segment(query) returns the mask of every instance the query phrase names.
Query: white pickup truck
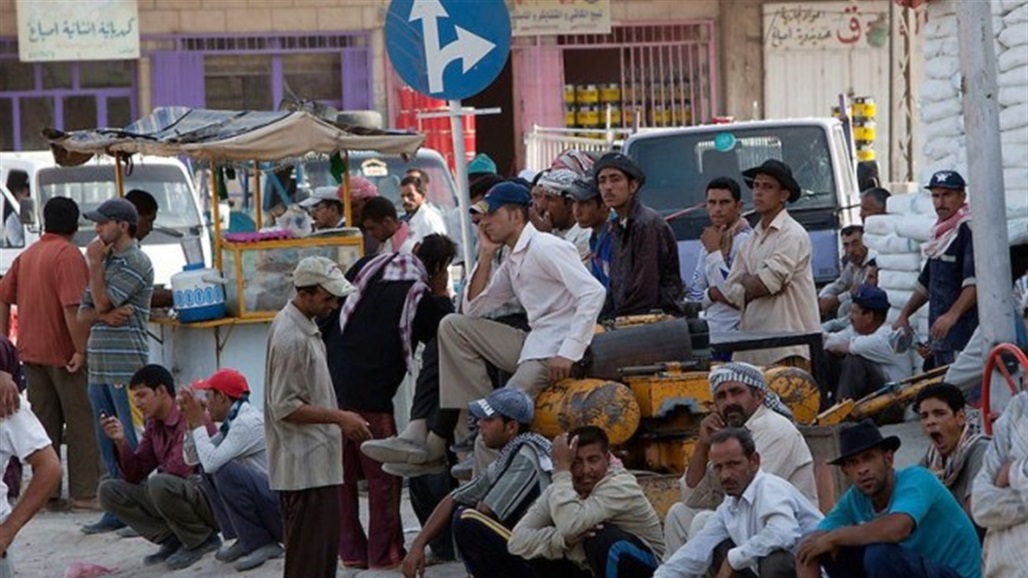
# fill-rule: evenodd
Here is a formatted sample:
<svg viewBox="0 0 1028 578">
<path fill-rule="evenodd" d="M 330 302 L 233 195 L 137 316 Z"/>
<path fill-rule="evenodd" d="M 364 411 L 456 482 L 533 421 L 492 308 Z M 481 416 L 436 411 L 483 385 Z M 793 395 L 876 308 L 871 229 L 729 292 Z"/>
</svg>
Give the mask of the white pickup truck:
<svg viewBox="0 0 1028 578">
<path fill-rule="evenodd" d="M 0 211 L 6 224 L 9 219 L 22 227 L 21 243 L 11 243 L 6 235 L 0 235 L 0 277 L 4 274 L 17 255 L 41 237 L 43 206 L 51 197 L 62 196 L 74 199 L 83 213 L 94 209 L 103 201 L 116 196 L 115 164 L 111 158 L 96 159 L 76 167 L 58 167 L 49 151 L 30 152 L 0 152 L 0 182 L 5 184 L 28 179 L 30 198 L 26 201 L 16 199 L 7 185 L 0 193 Z M 209 262 L 211 255 L 208 228 L 201 212 L 195 188 L 184 164 L 173 158 L 136 156 L 124 179 L 124 192 L 137 188 L 151 192 L 160 208 L 153 230 L 143 242 L 142 247 L 153 263 L 156 284 L 168 284 L 171 275 L 182 270 L 185 259 L 179 243 L 184 237 L 197 236 L 201 238 L 205 259 Z M 95 236 L 93 223 L 81 217 L 79 230 L 73 241 L 83 249 Z"/>
</svg>

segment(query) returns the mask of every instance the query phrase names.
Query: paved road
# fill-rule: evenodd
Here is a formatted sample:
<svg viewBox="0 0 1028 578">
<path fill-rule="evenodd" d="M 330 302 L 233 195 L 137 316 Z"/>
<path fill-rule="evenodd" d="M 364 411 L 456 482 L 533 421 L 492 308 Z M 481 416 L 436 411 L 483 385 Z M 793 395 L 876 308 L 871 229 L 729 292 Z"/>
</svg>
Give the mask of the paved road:
<svg viewBox="0 0 1028 578">
<path fill-rule="evenodd" d="M 244 574 L 235 572 L 209 555 L 192 567 L 178 572 L 168 572 L 164 566 L 148 567 L 142 566 L 142 558 L 157 548 L 141 538 L 120 538 L 113 534 L 86 536 L 80 532 L 79 527 L 96 519 L 97 514 L 54 513 L 42 512 L 20 534 L 14 544 L 14 554 L 18 573 L 23 576 L 55 577 L 63 575 L 67 567 L 75 562 L 86 562 L 119 569 L 119 575 L 144 578 L 177 575 L 199 578 L 237 575 L 264 578 L 278 577 L 282 575 L 282 560 L 275 560 L 258 569 Z M 927 439 L 922 436 L 916 421 L 883 428 L 883 435 L 897 435 L 904 441 L 897 454 L 896 465 L 902 467 L 916 463 L 927 449 Z M 431 565 L 425 574 L 429 578 L 455 578 L 465 576 L 462 565 L 455 563 Z M 338 576 L 349 578 L 393 578 L 402 575 L 395 571 L 355 571 L 339 568 Z M 406 498 L 401 509 L 409 545 L 419 525 Z"/>
</svg>

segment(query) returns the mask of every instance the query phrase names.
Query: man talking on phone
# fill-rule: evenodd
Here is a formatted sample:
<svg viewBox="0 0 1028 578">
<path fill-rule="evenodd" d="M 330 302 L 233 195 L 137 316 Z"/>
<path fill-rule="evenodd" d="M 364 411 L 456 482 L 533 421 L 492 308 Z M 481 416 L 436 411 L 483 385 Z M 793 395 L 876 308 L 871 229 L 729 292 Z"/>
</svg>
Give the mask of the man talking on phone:
<svg viewBox="0 0 1028 578">
<path fill-rule="evenodd" d="M 111 479 L 121 478 L 113 442 L 102 430 L 100 417 L 102 413 L 119 419 L 127 445 L 133 449 L 138 443 L 132 421 L 127 386 L 135 372 L 147 364 L 149 349 L 146 325 L 149 319 L 154 274 L 151 262 L 141 249 L 135 237 L 139 223 L 139 216 L 133 204 L 125 199 L 117 198 L 105 201 L 94 210 L 85 212 L 83 216 L 95 222 L 96 238 L 86 247 L 86 257 L 89 270 L 89 281 L 80 305 L 79 322 L 91 324 L 86 350 L 88 371 L 88 396 L 96 418 L 94 422 L 102 460 Z M 107 512 L 98 522 L 83 527 L 83 532 L 89 534 L 106 532 L 123 528 L 124 522 Z M 117 314 L 119 321 L 111 321 L 112 314 Z"/>
</svg>

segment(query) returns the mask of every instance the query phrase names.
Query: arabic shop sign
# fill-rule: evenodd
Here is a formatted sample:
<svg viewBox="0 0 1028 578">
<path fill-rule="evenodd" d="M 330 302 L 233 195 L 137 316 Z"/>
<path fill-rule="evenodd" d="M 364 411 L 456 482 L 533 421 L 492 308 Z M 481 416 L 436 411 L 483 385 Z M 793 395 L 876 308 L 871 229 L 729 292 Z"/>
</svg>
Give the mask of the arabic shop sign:
<svg viewBox="0 0 1028 578">
<path fill-rule="evenodd" d="M 136 0 L 17 0 L 16 8 L 18 29 L 19 59 L 24 62 L 137 59 L 140 55 L 138 9 Z"/>
<path fill-rule="evenodd" d="M 521 36 L 573 34 L 607 34 L 611 33 L 610 0 L 506 0 L 511 17 L 512 36 Z"/>
<path fill-rule="evenodd" d="M 885 0 L 877 1 L 848 2 L 772 3 L 764 4 L 764 46 L 767 51 L 819 50 L 847 48 L 879 49 L 886 46 L 890 36 L 889 15 L 889 3 Z"/>
</svg>

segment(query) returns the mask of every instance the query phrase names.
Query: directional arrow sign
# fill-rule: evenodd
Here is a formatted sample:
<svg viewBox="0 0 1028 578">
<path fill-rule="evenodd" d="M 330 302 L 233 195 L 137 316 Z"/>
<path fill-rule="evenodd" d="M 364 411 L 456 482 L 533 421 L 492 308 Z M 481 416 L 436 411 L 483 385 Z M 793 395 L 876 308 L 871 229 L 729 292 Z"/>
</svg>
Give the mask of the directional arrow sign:
<svg viewBox="0 0 1028 578">
<path fill-rule="evenodd" d="M 385 29 L 387 53 L 394 68 L 402 79 L 415 90 L 435 98 L 457 100 L 473 96 L 488 86 L 501 72 L 509 55 L 511 34 L 509 13 L 503 0 L 392 0 L 387 13 Z"/>
</svg>

